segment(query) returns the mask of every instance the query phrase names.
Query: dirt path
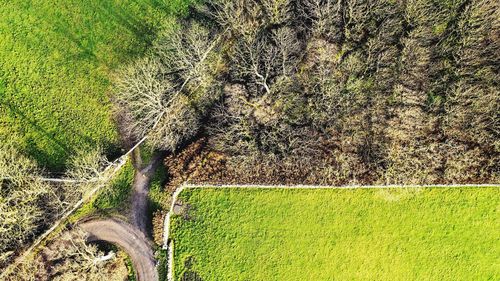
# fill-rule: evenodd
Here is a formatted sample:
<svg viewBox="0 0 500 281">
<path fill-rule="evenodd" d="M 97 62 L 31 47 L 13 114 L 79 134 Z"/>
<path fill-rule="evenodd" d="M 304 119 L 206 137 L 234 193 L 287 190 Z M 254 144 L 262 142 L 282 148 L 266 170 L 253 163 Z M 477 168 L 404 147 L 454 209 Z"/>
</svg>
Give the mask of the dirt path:
<svg viewBox="0 0 500 281">
<path fill-rule="evenodd" d="M 132 205 L 130 217 L 131 223 L 139 229 L 144 235 L 148 236 L 148 197 L 149 187 L 156 170 L 162 162 L 166 153 L 158 152 L 153 155 L 149 164 L 145 167 L 141 169 L 136 167 L 136 171 L 133 184 Z M 136 160 L 136 166 L 142 166 L 140 160 Z"/>
<path fill-rule="evenodd" d="M 158 280 L 158 276 L 156 266 L 156 262 L 154 257 L 151 242 L 138 229 L 127 223 L 116 219 L 103 219 L 101 220 L 93 220 L 79 224 L 80 229 L 81 228 L 89 234 L 89 241 L 105 241 L 116 245 L 123 249 L 130 257 L 131 259 L 139 281 L 154 281 Z"/>
<path fill-rule="evenodd" d="M 93 241 L 97 240 L 104 241 L 117 245 L 121 248 L 130 256 L 139 281 L 158 281 L 158 276 L 156 266 L 156 261 L 152 250 L 153 246 L 148 237 L 148 193 L 151 180 L 156 170 L 160 165 L 165 156 L 164 153 L 158 152 L 153 155 L 149 164 L 141 169 L 142 164 L 139 153 L 135 155 L 134 163 L 136 168 L 132 189 L 133 189 L 131 204 L 130 224 L 116 218 L 92 220 L 80 223 L 79 226 L 85 231 L 90 234 L 89 241 Z"/>
</svg>

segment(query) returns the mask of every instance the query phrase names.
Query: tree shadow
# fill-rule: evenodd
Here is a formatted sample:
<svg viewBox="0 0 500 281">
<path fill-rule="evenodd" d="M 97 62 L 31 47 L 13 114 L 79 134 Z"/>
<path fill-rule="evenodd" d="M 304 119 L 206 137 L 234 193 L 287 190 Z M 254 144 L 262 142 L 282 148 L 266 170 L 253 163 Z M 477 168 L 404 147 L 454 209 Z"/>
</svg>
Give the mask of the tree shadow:
<svg viewBox="0 0 500 281">
<path fill-rule="evenodd" d="M 80 38 L 73 32 L 68 28 L 69 24 L 62 21 L 55 26 L 55 31 L 60 34 L 65 38 L 75 44 L 77 48 L 80 52 L 72 56 L 77 60 L 81 60 L 88 61 L 98 64 L 103 62 L 99 60 L 95 52 L 96 45 L 95 41 L 87 36 L 87 40 L 83 40 Z"/>
<path fill-rule="evenodd" d="M 181 281 L 203 281 L 203 280 L 200 275 L 196 272 L 191 270 L 188 270 L 184 272 L 181 277 Z"/>
<path fill-rule="evenodd" d="M 3 104 L 10 110 L 14 117 L 20 124 L 25 124 L 34 129 L 35 132 L 39 134 L 44 138 L 50 141 L 54 146 L 59 155 L 58 157 L 65 158 L 79 148 L 90 147 L 94 147 L 98 145 L 98 142 L 90 137 L 83 134 L 69 127 L 64 128 L 67 134 L 77 136 L 78 139 L 82 140 L 82 147 L 72 147 L 66 142 L 57 138 L 58 132 L 50 132 L 44 128 L 31 118 L 22 110 L 6 101 L 1 101 L 1 104 Z M 48 168 L 54 172 L 59 172 L 64 169 L 65 159 L 58 161 L 54 161 L 54 155 L 47 154 L 47 152 L 37 148 L 37 139 L 29 138 L 27 142 L 26 152 L 33 156 L 39 163 Z M 110 153 L 118 153 L 113 144 L 106 142 L 101 144 L 107 147 L 104 148 L 109 148 Z"/>
<path fill-rule="evenodd" d="M 36 122 L 31 119 L 22 111 L 8 102 L 2 102 L 3 104 L 7 106 L 14 115 L 19 117 L 22 121 L 28 124 L 38 132 L 44 136 L 54 144 L 58 146 L 61 149 L 66 152 L 70 152 L 70 148 L 64 143 L 58 140 L 50 133 L 42 127 Z"/>
<path fill-rule="evenodd" d="M 97 7 L 101 13 L 103 15 L 107 17 L 107 19 L 111 20 L 118 25 L 133 33 L 134 36 L 138 38 L 142 41 L 148 42 L 152 41 L 152 38 L 154 34 L 154 27 L 148 24 L 135 15 L 129 11 L 121 7 L 110 4 L 103 3 Z"/>
<path fill-rule="evenodd" d="M 171 7 L 167 2 L 172 0 L 139 0 L 138 2 L 142 4 L 140 5 L 146 5 L 154 9 L 167 13 L 169 13 L 171 9 Z"/>
<path fill-rule="evenodd" d="M 195 260 L 193 256 L 188 256 L 184 261 L 184 265 L 185 269 L 182 274 L 180 280 L 183 281 L 203 281 L 203 279 L 197 272 L 193 270 L 193 265 L 194 267 Z"/>
<path fill-rule="evenodd" d="M 122 33 L 130 33 L 137 41 L 141 46 L 137 48 L 133 48 L 126 44 L 117 44 L 113 51 L 123 57 L 140 55 L 144 50 L 144 47 L 149 46 L 154 39 L 157 29 L 152 25 L 145 21 L 139 16 L 121 6 L 108 1 L 102 1 L 94 5 L 96 17 L 95 22 L 101 22 L 106 24 L 110 34 L 117 36 L 116 41 Z M 93 21 L 82 26 L 82 34 L 78 35 L 78 29 L 74 29 L 72 23 L 67 21 L 60 17 L 54 24 L 54 31 L 62 36 L 74 44 L 80 52 L 73 55 L 74 59 L 79 60 L 83 60 L 113 68 L 112 62 L 106 60 L 98 55 L 99 36 L 106 36 L 106 31 L 102 34 L 95 34 L 93 28 Z M 147 5 L 159 10 L 168 10 L 168 5 L 158 0 L 150 0 L 148 1 L 140 1 L 140 5 Z"/>
</svg>

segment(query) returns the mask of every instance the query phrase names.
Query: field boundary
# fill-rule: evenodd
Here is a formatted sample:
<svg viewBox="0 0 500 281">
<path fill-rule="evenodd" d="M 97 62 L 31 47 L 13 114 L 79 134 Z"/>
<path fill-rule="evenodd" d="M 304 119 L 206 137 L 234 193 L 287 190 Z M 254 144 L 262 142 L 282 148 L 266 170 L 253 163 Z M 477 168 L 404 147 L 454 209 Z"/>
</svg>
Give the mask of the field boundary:
<svg viewBox="0 0 500 281">
<path fill-rule="evenodd" d="M 341 186 L 319 185 L 272 185 L 236 184 L 232 185 L 228 184 L 199 184 L 184 183 L 179 188 L 183 190 L 187 188 L 189 189 L 198 188 L 232 189 L 304 189 L 373 189 L 396 188 L 461 188 L 466 187 L 473 188 L 500 187 L 500 184 L 454 184 L 418 185 L 419 184 L 409 185 L 394 184 L 388 185 L 345 185 Z"/>
<path fill-rule="evenodd" d="M 170 219 L 179 195 L 186 189 L 256 189 L 309 189 L 313 190 L 318 189 L 335 189 L 342 190 L 363 189 L 367 189 L 416 188 L 496 188 L 500 188 L 500 184 L 453 184 L 447 185 L 443 184 L 431 185 L 352 185 L 338 186 L 316 185 L 262 185 L 240 184 L 229 185 L 227 184 L 194 184 L 186 182 L 180 185 L 173 194 L 169 210 L 165 216 L 164 220 L 163 243 L 163 249 L 168 250 L 168 257 L 167 264 L 168 266 L 167 281 L 174 281 L 173 267 L 174 263 L 174 245 L 173 240 L 170 239 Z"/>
</svg>

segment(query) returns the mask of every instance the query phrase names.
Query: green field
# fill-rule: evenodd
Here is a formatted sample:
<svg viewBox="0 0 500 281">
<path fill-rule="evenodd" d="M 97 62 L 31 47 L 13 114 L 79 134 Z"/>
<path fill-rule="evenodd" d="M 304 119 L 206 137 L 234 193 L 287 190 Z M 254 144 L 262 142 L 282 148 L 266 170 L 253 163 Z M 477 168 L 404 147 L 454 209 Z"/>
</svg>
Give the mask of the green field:
<svg viewBox="0 0 500 281">
<path fill-rule="evenodd" d="M 15 139 L 19 147 L 45 167 L 51 170 L 62 170 L 69 155 L 77 149 L 86 149 L 100 145 L 110 153 L 117 149 L 118 135 L 112 116 L 109 98 L 110 92 L 110 79 L 117 67 L 142 54 L 154 38 L 155 32 L 162 28 L 168 15 L 185 10 L 189 0 L 165 1 L 161 0 L 0 0 L 0 142 L 3 137 Z"/>
<path fill-rule="evenodd" d="M 431 188 L 427 189 L 362 189 L 354 190 L 324 189 L 309 190 L 257 189 L 190 189 L 183 191 L 180 198 L 189 211 L 172 219 L 172 236 L 174 240 L 175 270 L 176 280 L 181 280 L 181 275 L 202 277 L 194 280 L 429 280 L 500 280 L 500 193 L 498 188 Z"/>
</svg>

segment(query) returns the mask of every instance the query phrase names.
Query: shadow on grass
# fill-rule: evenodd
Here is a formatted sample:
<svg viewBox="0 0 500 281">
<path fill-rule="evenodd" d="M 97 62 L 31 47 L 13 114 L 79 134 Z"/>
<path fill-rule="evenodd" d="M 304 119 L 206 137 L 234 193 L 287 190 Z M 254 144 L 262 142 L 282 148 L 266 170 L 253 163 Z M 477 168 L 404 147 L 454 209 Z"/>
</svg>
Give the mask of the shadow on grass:
<svg viewBox="0 0 500 281">
<path fill-rule="evenodd" d="M 41 135 L 52 143 L 59 154 L 67 156 L 72 150 L 67 145 L 67 144 L 59 140 L 55 137 L 55 133 L 51 133 L 46 130 L 35 121 L 29 118 L 23 111 L 9 103 L 2 100 L 2 104 L 6 106 L 11 112 L 14 116 L 14 118 L 19 120 L 22 124 L 25 124 L 34 129 L 34 131 Z M 62 169 L 63 163 L 56 163 L 59 161 L 53 161 L 53 156 L 36 148 L 38 146 L 32 138 L 28 139 L 28 144 L 26 148 L 28 154 L 33 156 L 36 161 L 42 164 L 45 164 L 48 168 L 58 170 Z"/>
</svg>

